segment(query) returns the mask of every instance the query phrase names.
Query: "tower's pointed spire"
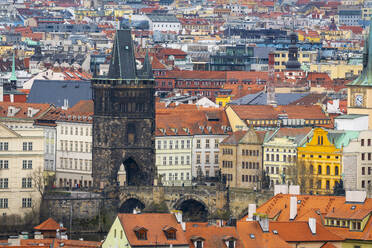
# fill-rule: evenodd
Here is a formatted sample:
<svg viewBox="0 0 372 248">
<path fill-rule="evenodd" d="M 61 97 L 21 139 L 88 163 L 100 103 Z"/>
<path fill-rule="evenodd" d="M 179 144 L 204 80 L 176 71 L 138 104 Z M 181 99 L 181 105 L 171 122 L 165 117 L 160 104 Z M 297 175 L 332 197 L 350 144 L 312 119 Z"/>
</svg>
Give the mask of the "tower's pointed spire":
<svg viewBox="0 0 372 248">
<path fill-rule="evenodd" d="M 14 84 L 17 80 L 15 69 L 15 51 L 13 50 L 12 64 L 12 68 L 11 77 L 9 78 L 9 82 L 13 83 L 14 81 Z"/>
<path fill-rule="evenodd" d="M 143 69 L 143 73 L 145 77 L 149 78 L 153 78 L 153 75 L 152 68 L 148 52 L 147 50 L 146 53 L 144 60 Z"/>
<path fill-rule="evenodd" d="M 351 85 L 368 86 L 372 86 L 372 43 L 371 45 L 372 39 L 372 23 L 371 21 L 369 29 L 369 33 L 365 39 L 365 41 L 363 53 L 363 70 L 359 77 L 347 85 L 353 86 Z"/>
<path fill-rule="evenodd" d="M 108 77 L 112 79 L 136 79 L 136 68 L 132 37 L 131 36 L 131 29 L 120 29 L 116 31 L 116 32 L 113 44 L 111 61 L 109 67 Z"/>
</svg>

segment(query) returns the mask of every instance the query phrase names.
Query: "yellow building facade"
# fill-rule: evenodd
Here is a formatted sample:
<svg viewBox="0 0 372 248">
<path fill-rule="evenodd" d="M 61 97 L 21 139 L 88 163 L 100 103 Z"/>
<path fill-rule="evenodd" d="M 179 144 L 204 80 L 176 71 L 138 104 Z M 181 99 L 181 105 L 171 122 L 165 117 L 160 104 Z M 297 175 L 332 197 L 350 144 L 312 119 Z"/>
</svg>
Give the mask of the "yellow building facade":
<svg viewBox="0 0 372 248">
<path fill-rule="evenodd" d="M 220 144 L 220 168 L 222 177 L 226 180 L 226 186 L 237 188 L 241 188 L 260 189 L 262 176 L 262 145 L 264 137 L 264 133 L 250 129 L 247 131 L 241 131 L 233 133 L 232 135 L 224 139 Z"/>
<path fill-rule="evenodd" d="M 288 60 L 288 52 L 287 50 L 283 50 L 281 51 L 279 50 L 274 52 L 274 69 L 277 71 L 281 71 L 286 69 L 286 63 Z M 302 65 L 303 63 L 310 64 L 315 63 L 316 60 L 318 55 L 317 52 L 313 51 L 298 51 L 298 60 Z"/>
<path fill-rule="evenodd" d="M 336 63 L 336 60 L 335 62 L 325 63 L 310 64 L 310 72 L 318 72 L 327 73 L 330 77 L 332 79 L 345 78 L 359 75 L 362 71 L 363 67 L 362 65 L 355 65 L 343 63 Z"/>
<path fill-rule="evenodd" d="M 316 128 L 313 132 L 313 137 L 309 141 L 305 143 L 303 147 L 298 147 L 298 162 L 297 166 L 298 176 L 302 182 L 302 190 L 304 193 L 325 194 L 332 194 L 335 183 L 341 181 L 342 164 L 341 166 L 342 149 L 338 149 L 328 138 L 328 131 L 321 128 Z"/>
<path fill-rule="evenodd" d="M 218 104 L 220 106 L 225 107 L 231 100 L 231 96 L 229 95 L 221 95 L 215 98 L 217 99 L 215 100 L 216 104 Z"/>
</svg>

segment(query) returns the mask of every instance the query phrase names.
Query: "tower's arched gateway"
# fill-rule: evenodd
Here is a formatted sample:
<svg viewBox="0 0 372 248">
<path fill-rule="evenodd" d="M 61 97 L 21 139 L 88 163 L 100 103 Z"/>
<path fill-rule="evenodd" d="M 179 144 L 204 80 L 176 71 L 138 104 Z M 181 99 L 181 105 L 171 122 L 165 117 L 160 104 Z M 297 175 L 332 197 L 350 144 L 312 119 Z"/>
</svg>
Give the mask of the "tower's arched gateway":
<svg viewBox="0 0 372 248">
<path fill-rule="evenodd" d="M 95 186 L 102 188 L 118 185 L 118 172 L 121 166 L 125 165 L 126 185 L 152 185 L 156 173 L 155 162 L 154 132 L 155 126 L 154 80 L 148 55 L 144 60 L 142 68 L 137 69 L 130 29 L 121 29 L 116 32 L 108 75 L 101 77 L 95 77 L 92 81 L 93 98 L 94 102 L 93 133 L 93 163 L 92 174 Z"/>
</svg>

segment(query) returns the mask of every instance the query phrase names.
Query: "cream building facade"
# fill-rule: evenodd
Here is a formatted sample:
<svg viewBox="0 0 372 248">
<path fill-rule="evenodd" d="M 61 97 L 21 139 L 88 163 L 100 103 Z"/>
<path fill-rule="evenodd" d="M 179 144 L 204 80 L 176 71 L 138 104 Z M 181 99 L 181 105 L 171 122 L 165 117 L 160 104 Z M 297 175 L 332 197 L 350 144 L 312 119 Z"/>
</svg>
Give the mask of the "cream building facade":
<svg viewBox="0 0 372 248">
<path fill-rule="evenodd" d="M 343 149 L 343 156 L 342 163 L 344 182 L 344 186 L 346 190 L 370 191 L 372 194 L 372 130 L 359 131 L 361 132 L 353 131 L 346 131 L 352 135 L 357 137 L 351 140 Z"/>
<path fill-rule="evenodd" d="M 57 126 L 57 145 L 56 162 L 57 160 L 56 169 L 56 180 L 58 187 L 92 187 L 92 151 L 91 153 L 92 145 L 92 117 L 88 115 L 78 115 L 70 114 L 68 115 L 64 115 L 56 122 Z"/>
<path fill-rule="evenodd" d="M 161 182 L 166 186 L 190 186 L 192 178 L 191 172 L 192 164 L 192 136 L 183 135 L 181 136 L 171 135 L 173 136 L 158 136 L 155 138 L 156 142 L 156 165 L 158 173 L 161 178 Z"/>
<path fill-rule="evenodd" d="M 44 177 L 44 133 L 42 128 L 14 128 L 12 129 L 0 123 L 0 214 L 5 215 L 18 215 L 22 216 L 28 213 L 32 213 L 37 214 L 40 205 L 41 195 L 37 189 L 38 185 L 38 178 Z"/>
<path fill-rule="evenodd" d="M 274 131 L 270 131 L 263 145 L 263 167 L 267 174 L 270 178 L 270 186 L 272 187 L 276 184 L 296 184 L 297 182 L 293 181 L 294 179 L 295 168 L 297 165 L 297 147 L 302 146 L 311 136 L 312 132 L 312 128 L 279 128 Z"/>
</svg>

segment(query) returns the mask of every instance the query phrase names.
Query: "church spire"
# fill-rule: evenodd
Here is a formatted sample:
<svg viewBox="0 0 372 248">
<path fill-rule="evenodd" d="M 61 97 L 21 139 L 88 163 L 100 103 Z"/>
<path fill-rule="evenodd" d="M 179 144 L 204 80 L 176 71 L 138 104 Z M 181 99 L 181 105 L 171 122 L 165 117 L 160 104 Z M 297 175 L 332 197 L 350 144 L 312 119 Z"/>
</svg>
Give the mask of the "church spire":
<svg viewBox="0 0 372 248">
<path fill-rule="evenodd" d="M 365 40 L 364 48 L 363 53 L 363 70 L 359 77 L 347 85 L 354 86 L 352 85 L 367 86 L 372 86 L 372 47 L 371 43 L 372 39 L 372 23 L 371 21 L 369 29 L 369 33 Z"/>
<path fill-rule="evenodd" d="M 14 83 L 15 84 L 17 80 L 15 69 L 15 51 L 13 50 L 12 64 L 12 68 L 11 77 L 10 76 L 9 81 L 10 83 Z"/>
</svg>

